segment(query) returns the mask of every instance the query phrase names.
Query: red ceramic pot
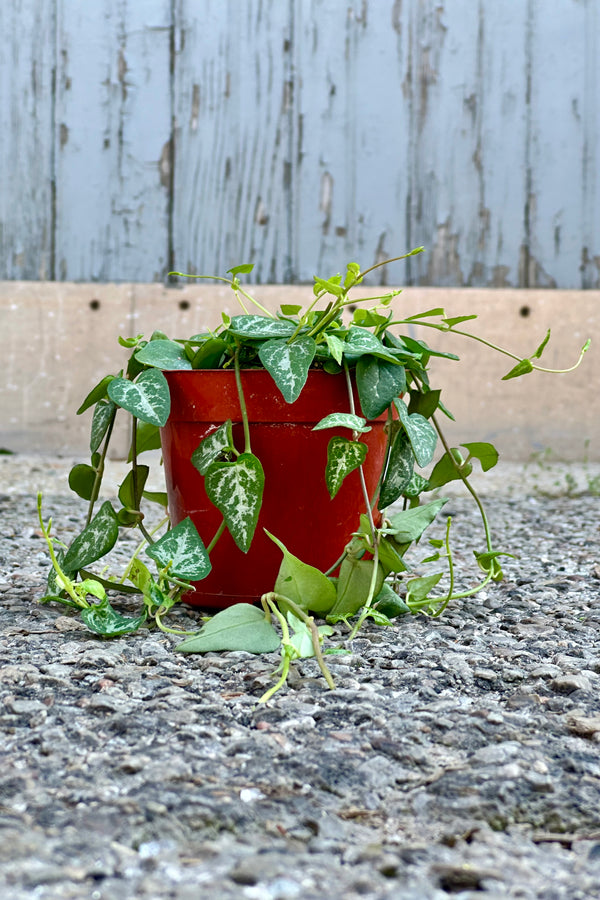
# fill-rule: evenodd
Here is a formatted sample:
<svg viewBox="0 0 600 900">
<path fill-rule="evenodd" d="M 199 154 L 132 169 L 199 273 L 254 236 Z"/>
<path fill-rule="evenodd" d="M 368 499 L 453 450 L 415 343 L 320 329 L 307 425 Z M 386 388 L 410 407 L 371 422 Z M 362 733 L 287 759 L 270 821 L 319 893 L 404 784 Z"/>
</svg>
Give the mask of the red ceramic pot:
<svg viewBox="0 0 600 900">
<path fill-rule="evenodd" d="M 282 559 L 281 550 L 264 534 L 265 527 L 301 560 L 325 571 L 340 557 L 365 508 L 358 471 L 348 474 L 335 498 L 331 501 L 325 482 L 327 447 L 332 435 L 350 436 L 348 429 L 311 430 L 328 413 L 350 411 L 345 376 L 328 374 L 321 370 L 311 370 L 301 396 L 292 404 L 286 403 L 266 370 L 255 369 L 240 372 L 250 425 L 252 452 L 260 459 L 265 473 L 263 504 L 252 546 L 246 555 L 238 549 L 227 530 L 221 537 L 211 553 L 212 570 L 206 579 L 195 583 L 196 592 L 188 594 L 185 601 L 214 611 L 239 602 L 254 602 L 273 588 Z M 207 546 L 222 521 L 222 516 L 205 495 L 203 478 L 190 461 L 200 441 L 228 419 L 232 419 L 234 440 L 240 450 L 244 447 L 241 414 L 233 371 L 213 370 L 165 371 L 171 394 L 171 415 L 161 435 L 170 516 L 174 525 L 189 515 Z M 360 437 L 369 447 L 364 469 L 369 494 L 375 491 L 385 452 L 385 414 L 371 423 L 373 429 Z"/>
</svg>

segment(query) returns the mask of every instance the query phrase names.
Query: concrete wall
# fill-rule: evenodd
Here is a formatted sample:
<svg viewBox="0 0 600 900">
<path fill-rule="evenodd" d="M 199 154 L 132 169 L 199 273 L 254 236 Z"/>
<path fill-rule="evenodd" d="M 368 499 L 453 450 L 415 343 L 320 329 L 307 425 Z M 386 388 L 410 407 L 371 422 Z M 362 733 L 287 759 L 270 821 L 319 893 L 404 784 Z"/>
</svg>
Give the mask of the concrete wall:
<svg viewBox="0 0 600 900">
<path fill-rule="evenodd" d="M 448 423 L 447 433 L 455 444 L 463 440 L 492 440 L 507 460 L 526 460 L 532 452 L 553 447 L 558 457 L 567 460 L 600 460 L 600 422 L 598 392 L 600 381 L 600 291 L 572 291 L 434 288 L 408 288 L 394 300 L 394 310 L 404 316 L 442 305 L 448 315 L 476 313 L 479 319 L 464 326 L 522 356 L 531 355 L 551 325 L 554 335 L 540 363 L 560 369 L 575 362 L 586 337 L 596 338 L 581 367 L 573 374 L 554 376 L 536 373 L 506 383 L 500 380 L 513 363 L 463 338 L 431 332 L 420 334 L 431 346 L 460 354 L 462 363 L 441 360 L 433 366 L 432 385 L 442 387 L 457 423 Z M 221 309 L 236 314 L 236 301 L 229 288 L 196 282 L 180 288 L 166 288 L 157 284 L 86 284 L 19 282 L 0 282 L 0 329 L 4 375 L 0 382 L 0 447 L 22 453 L 86 454 L 91 413 L 76 418 L 75 411 L 86 394 L 105 373 L 117 373 L 126 356 L 116 341 L 118 335 L 150 334 L 158 328 L 175 337 L 187 336 L 219 323 Z M 305 303 L 313 296 L 309 287 L 268 285 L 251 289 L 272 310 L 282 302 Z M 127 436 L 120 431 L 117 454 L 126 454 Z"/>
</svg>

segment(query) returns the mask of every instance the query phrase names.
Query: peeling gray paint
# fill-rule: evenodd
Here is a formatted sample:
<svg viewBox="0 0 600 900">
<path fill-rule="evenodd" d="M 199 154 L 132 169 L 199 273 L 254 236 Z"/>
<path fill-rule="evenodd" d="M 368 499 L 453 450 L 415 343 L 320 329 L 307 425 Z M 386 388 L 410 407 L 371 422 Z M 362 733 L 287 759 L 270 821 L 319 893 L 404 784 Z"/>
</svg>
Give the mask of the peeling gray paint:
<svg viewBox="0 0 600 900">
<path fill-rule="evenodd" d="M 415 284 L 597 288 L 600 284 L 600 5 L 594 2 L 515 0 L 509 17 L 498 0 L 225 0 L 102 0 L 90 5 L 59 0 L 1 0 L 0 29 L 5 41 L 0 63 L 0 279 L 162 280 L 170 267 L 221 273 L 236 262 L 254 260 L 256 281 L 310 281 L 315 271 L 336 272 L 349 257 L 367 265 L 422 243 L 428 254 L 376 273 L 379 280 Z"/>
</svg>

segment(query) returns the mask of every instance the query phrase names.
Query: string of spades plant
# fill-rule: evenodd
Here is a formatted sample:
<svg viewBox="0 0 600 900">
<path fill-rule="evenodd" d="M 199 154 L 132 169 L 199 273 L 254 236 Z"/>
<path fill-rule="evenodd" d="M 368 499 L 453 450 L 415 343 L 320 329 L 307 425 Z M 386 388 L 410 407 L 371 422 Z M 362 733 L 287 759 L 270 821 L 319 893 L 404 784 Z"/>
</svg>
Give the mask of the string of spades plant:
<svg viewBox="0 0 600 900">
<path fill-rule="evenodd" d="M 77 413 L 93 408 L 89 463 L 76 465 L 69 474 L 70 487 L 89 504 L 85 528 L 67 547 L 55 536 L 43 518 L 41 495 L 38 499 L 39 522 L 53 562 L 43 602 L 58 602 L 77 609 L 89 629 L 108 638 L 123 635 L 150 624 L 187 638 L 175 648 L 183 652 L 241 649 L 257 652 L 282 651 L 279 678 L 262 699 L 267 700 L 285 681 L 293 658 L 315 656 L 328 685 L 334 686 L 323 656 L 337 648 L 321 646 L 335 623 L 346 622 L 352 640 L 367 617 L 389 627 L 400 615 L 421 612 L 438 617 L 450 602 L 478 593 L 489 581 L 503 579 L 499 557 L 511 555 L 494 547 L 486 512 L 469 478 L 477 462 L 485 472 L 496 464 L 499 454 L 489 442 L 473 442 L 451 448 L 440 426 L 440 416 L 452 416 L 428 377 L 431 357 L 459 358 L 397 331 L 413 324 L 475 340 L 514 360 L 506 380 L 536 371 L 565 373 L 578 366 L 590 344 L 586 342 L 575 365 L 565 371 L 546 368 L 538 363 L 550 337 L 550 331 L 530 357 L 522 358 L 462 328 L 476 315 L 447 317 L 442 307 L 397 320 L 389 307 L 398 290 L 358 301 L 350 292 L 373 270 L 395 260 L 387 260 L 364 271 L 350 262 L 344 277 L 314 278 L 314 298 L 307 308 L 284 304 L 274 315 L 249 294 L 239 280 L 253 265 L 234 266 L 222 281 L 231 287 L 244 313 L 223 319 L 215 330 L 174 341 L 162 333 L 119 340 L 131 353 L 125 370 L 102 379 L 87 396 Z M 359 471 L 364 503 L 357 532 L 347 535 L 343 555 L 324 573 L 294 556 L 275 534 L 268 534 L 282 552 L 281 569 L 274 585 L 265 585 L 261 608 L 239 603 L 211 617 L 196 634 L 171 629 L 162 621 L 170 608 L 211 571 L 210 553 L 226 528 L 241 551 L 248 551 L 256 530 L 264 488 L 263 464 L 254 454 L 241 377 L 244 368 L 266 368 L 287 404 L 298 399 L 312 367 L 347 379 L 348 411 L 334 411 L 315 426 L 339 432 L 330 440 L 324 477 L 332 499 L 350 472 Z M 198 445 L 191 460 L 204 479 L 205 491 L 224 519 L 206 546 L 190 518 L 171 525 L 166 494 L 146 491 L 149 468 L 138 460 L 145 451 L 160 448 L 160 431 L 170 416 L 170 392 L 163 370 L 220 369 L 234 370 L 242 417 L 244 446 L 235 446 L 231 421 L 224 422 Z M 473 551 L 482 576 L 479 583 L 467 590 L 455 590 L 455 564 L 450 540 L 451 518 L 447 519 L 444 539 L 429 539 L 430 554 L 418 564 L 434 566 L 431 574 L 412 576 L 407 556 L 445 505 L 445 498 L 423 499 L 452 480 L 461 480 L 480 510 L 484 547 Z M 131 417 L 130 469 L 118 490 L 119 506 L 98 500 L 115 419 L 122 411 Z M 367 421 L 386 415 L 386 454 L 374 495 L 369 496 L 363 470 L 368 447 L 360 438 L 371 429 Z M 140 541 L 121 575 L 89 569 L 108 556 L 123 528 L 139 532 Z M 123 616 L 110 605 L 109 593 L 138 595 L 142 604 L 138 616 Z M 161 524 L 149 531 L 142 507 L 145 500 L 166 508 Z M 444 452 L 427 476 L 439 440 Z M 355 310 L 348 325 L 342 315 L 350 305 Z M 359 394 L 360 412 L 355 407 L 353 381 Z M 445 591 L 435 593 L 446 572 Z M 397 260 L 422 252 L 419 247 Z M 315 614 L 326 622 L 317 627 Z M 395 503 L 403 508 L 386 512 Z"/>
</svg>

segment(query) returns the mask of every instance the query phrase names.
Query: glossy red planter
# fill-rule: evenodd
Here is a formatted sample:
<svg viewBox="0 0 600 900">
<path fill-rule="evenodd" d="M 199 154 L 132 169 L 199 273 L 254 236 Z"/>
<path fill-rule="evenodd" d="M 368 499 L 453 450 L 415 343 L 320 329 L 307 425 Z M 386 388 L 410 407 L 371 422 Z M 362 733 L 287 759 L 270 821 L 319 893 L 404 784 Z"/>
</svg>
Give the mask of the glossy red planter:
<svg viewBox="0 0 600 900">
<path fill-rule="evenodd" d="M 324 480 L 328 443 L 335 434 L 350 436 L 348 429 L 312 430 L 314 425 L 331 412 L 348 412 L 348 398 L 345 378 L 312 369 L 299 400 L 287 405 L 266 370 L 242 370 L 241 377 L 250 425 L 252 451 L 261 461 L 265 474 L 263 504 L 253 543 L 247 554 L 239 550 L 226 530 L 211 553 L 212 571 L 205 580 L 195 583 L 196 591 L 185 596 L 189 603 L 214 610 L 240 602 L 254 602 L 273 588 L 282 558 L 281 552 L 264 533 L 265 528 L 280 539 L 295 556 L 325 571 L 339 558 L 365 507 L 358 472 L 349 473 L 335 498 L 331 500 Z M 206 497 L 202 477 L 191 463 L 191 457 L 201 440 L 230 418 L 237 448 L 243 449 L 241 416 L 234 372 L 219 370 L 165 371 L 171 394 L 171 415 L 161 434 L 170 515 L 174 525 L 189 515 L 207 546 L 223 519 L 220 513 Z M 386 416 L 382 415 L 362 438 L 369 448 L 364 469 L 370 496 L 375 489 L 384 458 L 386 438 L 384 431 Z"/>
</svg>

